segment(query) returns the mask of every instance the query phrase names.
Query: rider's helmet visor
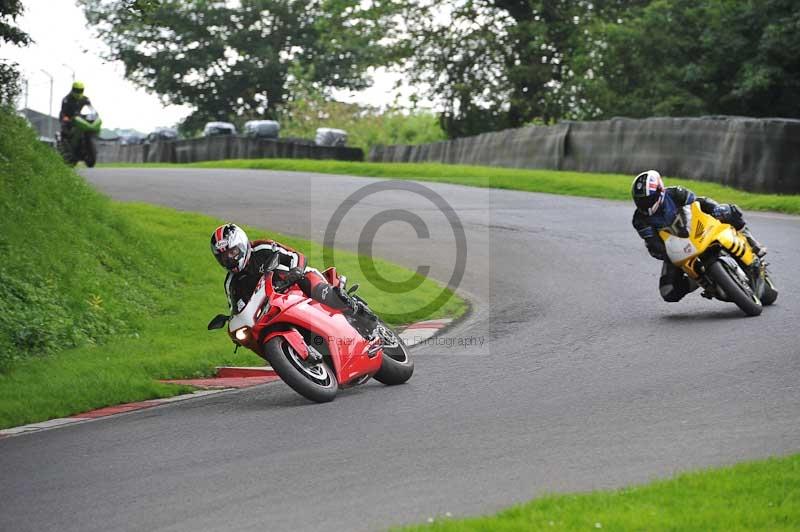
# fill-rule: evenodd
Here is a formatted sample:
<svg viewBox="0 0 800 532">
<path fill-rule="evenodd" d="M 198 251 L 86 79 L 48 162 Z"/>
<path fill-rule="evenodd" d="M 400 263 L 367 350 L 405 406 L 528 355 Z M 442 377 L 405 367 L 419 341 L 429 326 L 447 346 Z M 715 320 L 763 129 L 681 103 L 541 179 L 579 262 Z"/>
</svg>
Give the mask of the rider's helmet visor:
<svg viewBox="0 0 800 532">
<path fill-rule="evenodd" d="M 635 203 L 638 210 L 644 214 L 651 215 L 655 214 L 660 206 L 661 194 L 652 194 L 647 196 L 635 198 Z"/>
</svg>

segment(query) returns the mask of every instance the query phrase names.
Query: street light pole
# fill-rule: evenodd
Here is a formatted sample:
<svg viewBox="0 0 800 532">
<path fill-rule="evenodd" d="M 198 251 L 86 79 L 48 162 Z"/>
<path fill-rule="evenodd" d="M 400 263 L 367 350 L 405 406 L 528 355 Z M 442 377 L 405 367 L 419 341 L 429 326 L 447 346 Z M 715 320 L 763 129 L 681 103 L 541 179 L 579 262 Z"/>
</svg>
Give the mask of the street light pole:
<svg viewBox="0 0 800 532">
<path fill-rule="evenodd" d="M 63 64 L 61 65 L 71 71 L 72 75 L 72 79 L 73 83 L 75 82 L 76 74 L 75 70 L 73 68 L 66 64 Z"/>
<path fill-rule="evenodd" d="M 43 73 L 49 77 L 50 81 L 49 109 L 48 116 L 48 130 L 49 138 L 53 140 L 52 121 L 52 113 L 53 91 L 53 85 L 54 79 L 52 75 L 48 72 L 43 69 L 40 69 Z"/>
</svg>

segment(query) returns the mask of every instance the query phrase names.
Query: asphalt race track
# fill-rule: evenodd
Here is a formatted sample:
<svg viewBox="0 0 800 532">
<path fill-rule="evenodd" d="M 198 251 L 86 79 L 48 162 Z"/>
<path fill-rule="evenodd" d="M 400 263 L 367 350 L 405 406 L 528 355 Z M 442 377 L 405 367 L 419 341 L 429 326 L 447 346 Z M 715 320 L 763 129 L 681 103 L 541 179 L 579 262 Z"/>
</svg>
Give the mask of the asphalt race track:
<svg viewBox="0 0 800 532">
<path fill-rule="evenodd" d="M 455 516 L 484 514 L 548 491 L 585 490 L 639 483 L 685 470 L 800 451 L 800 218 L 771 214 L 748 214 L 753 231 L 768 247 L 780 298 L 758 318 L 745 318 L 734 305 L 704 300 L 695 292 L 676 305 L 661 302 L 657 289 L 660 264 L 650 258 L 630 224 L 632 206 L 625 203 L 425 183 L 450 204 L 465 230 L 467 258 L 459 291 L 473 303 L 473 313 L 436 343 L 415 348 L 416 373 L 407 385 L 391 388 L 375 383 L 342 392 L 332 404 L 311 405 L 281 382 L 0 441 L 0 531 L 378 530 L 451 512 Z M 184 169 L 98 169 L 83 172 L 99 189 L 118 199 L 154 202 L 321 241 L 331 216 L 350 194 L 369 184 L 391 182 L 351 177 L 270 172 Z M 359 234 L 369 218 L 388 209 L 390 218 L 405 210 L 425 220 L 429 233 L 420 237 L 407 222 L 394 221 L 378 228 L 373 253 L 413 268 L 429 265 L 431 276 L 447 282 L 453 270 L 456 245 L 448 219 L 430 199 L 408 190 L 385 190 L 348 205 L 334 245 L 356 251 Z M 357 282 L 360 272 L 347 272 Z"/>
</svg>

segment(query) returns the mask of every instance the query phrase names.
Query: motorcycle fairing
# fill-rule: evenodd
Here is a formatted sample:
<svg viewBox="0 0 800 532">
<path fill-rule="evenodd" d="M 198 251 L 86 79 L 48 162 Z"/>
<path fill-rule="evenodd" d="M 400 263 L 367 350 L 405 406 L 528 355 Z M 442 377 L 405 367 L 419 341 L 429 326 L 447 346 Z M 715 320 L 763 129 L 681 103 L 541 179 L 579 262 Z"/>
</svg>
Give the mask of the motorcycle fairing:
<svg viewBox="0 0 800 532">
<path fill-rule="evenodd" d="M 253 328 L 260 314 L 258 312 L 269 299 L 266 289 L 265 277 L 262 277 L 258 282 L 255 289 L 248 302 L 242 309 L 231 317 L 228 326 L 231 333 L 243 327 L 248 327 Z"/>
<path fill-rule="evenodd" d="M 269 328 L 273 322 L 287 323 L 309 332 L 317 337 L 321 337 L 330 354 L 336 376 L 340 384 L 347 384 L 355 377 L 368 373 L 372 375 L 380 369 L 382 357 L 369 355 L 370 342 L 362 337 L 352 326 L 341 312 L 329 310 L 322 304 L 307 297 L 298 289 L 294 288 L 283 294 L 273 292 L 271 273 L 264 278 L 263 287 L 267 301 L 272 301 L 272 307 L 281 311 L 262 325 L 257 325 L 257 334 L 263 328 Z M 308 354 L 304 340 L 298 331 L 294 341 L 298 338 L 303 341 L 304 350 L 294 349 L 305 358 Z M 285 336 L 286 331 L 270 331 L 270 338 L 281 334 Z M 357 355 L 350 357 L 345 354 L 349 350 Z"/>
<path fill-rule="evenodd" d="M 291 328 L 286 330 L 275 330 L 268 332 L 260 342 L 262 345 L 266 343 L 277 336 L 283 336 L 299 356 L 305 361 L 308 357 L 309 353 L 308 348 L 301 334 L 295 329 Z"/>
<path fill-rule="evenodd" d="M 683 207 L 671 227 L 659 230 L 659 236 L 664 240 L 668 258 L 677 266 L 684 270 L 691 277 L 696 279 L 700 276 L 696 270 L 697 258 L 712 246 L 716 244 L 726 249 L 735 257 L 747 266 L 753 263 L 755 257 L 747 240 L 730 225 L 721 222 L 712 216 L 705 213 L 701 210 L 699 202 L 695 202 Z"/>
</svg>

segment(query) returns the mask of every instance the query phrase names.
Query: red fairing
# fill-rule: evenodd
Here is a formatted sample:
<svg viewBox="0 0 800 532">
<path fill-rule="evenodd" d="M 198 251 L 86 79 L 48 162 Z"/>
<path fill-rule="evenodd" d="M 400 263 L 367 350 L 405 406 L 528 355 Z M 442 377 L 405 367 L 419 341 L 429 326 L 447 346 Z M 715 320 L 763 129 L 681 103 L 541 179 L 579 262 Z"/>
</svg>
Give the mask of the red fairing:
<svg viewBox="0 0 800 532">
<path fill-rule="evenodd" d="M 300 356 L 303 360 L 307 359 L 309 354 L 307 346 L 301 334 L 295 329 L 290 329 L 286 331 L 274 331 L 268 334 L 261 340 L 261 344 L 265 344 L 274 337 L 283 336 L 292 347 Z"/>
<path fill-rule="evenodd" d="M 309 331 L 327 345 L 339 384 L 346 384 L 365 375 L 372 375 L 380 369 L 382 357 L 380 351 L 371 357 L 368 353 L 370 343 L 355 330 L 340 311 L 332 309 L 305 296 L 296 285 L 282 294 L 274 291 L 270 272 L 265 279 L 265 287 L 271 308 L 270 312 L 265 312 L 253 328 L 258 338 L 263 329 L 285 324 L 293 327 L 288 330 L 270 331 L 261 344 L 278 335 L 285 337 L 292 347 L 305 359 L 308 355 L 305 340 L 295 327 Z M 276 307 L 280 311 L 275 314 Z"/>
</svg>

